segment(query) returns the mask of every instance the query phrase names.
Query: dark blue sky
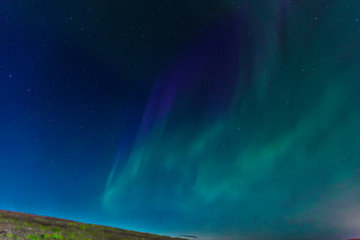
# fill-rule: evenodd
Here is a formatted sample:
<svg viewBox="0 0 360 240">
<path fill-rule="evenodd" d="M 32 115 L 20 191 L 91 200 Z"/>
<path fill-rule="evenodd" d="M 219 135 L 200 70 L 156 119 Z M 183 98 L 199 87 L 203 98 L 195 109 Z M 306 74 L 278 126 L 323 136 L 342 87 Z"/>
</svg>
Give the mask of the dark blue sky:
<svg viewBox="0 0 360 240">
<path fill-rule="evenodd" d="M 181 234 L 196 235 L 203 239 L 341 239 L 360 237 L 359 227 L 360 133 L 360 58 L 360 4 L 356 1 L 249 1 L 241 0 L 195 1 L 145 0 L 123 1 L 45 1 L 5 0 L 0 3 L 0 205 L 1 209 L 39 214 L 162 234 L 177 235 Z"/>
</svg>

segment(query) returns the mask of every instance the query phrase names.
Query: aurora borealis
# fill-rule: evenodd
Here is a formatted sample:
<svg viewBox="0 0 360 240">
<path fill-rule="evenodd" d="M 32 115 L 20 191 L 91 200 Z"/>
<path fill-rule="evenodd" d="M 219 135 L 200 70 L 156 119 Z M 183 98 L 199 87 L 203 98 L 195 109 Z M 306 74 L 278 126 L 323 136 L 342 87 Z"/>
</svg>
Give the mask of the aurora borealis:
<svg viewBox="0 0 360 240">
<path fill-rule="evenodd" d="M 356 1 L 247 1 L 243 0 L 191 1 L 97 1 L 93 0 L 67 1 L 7 1 L 0 2 L 0 164 L 1 209 L 33 213 L 168 235 L 194 235 L 202 239 L 344 239 L 360 237 L 360 3 Z"/>
</svg>

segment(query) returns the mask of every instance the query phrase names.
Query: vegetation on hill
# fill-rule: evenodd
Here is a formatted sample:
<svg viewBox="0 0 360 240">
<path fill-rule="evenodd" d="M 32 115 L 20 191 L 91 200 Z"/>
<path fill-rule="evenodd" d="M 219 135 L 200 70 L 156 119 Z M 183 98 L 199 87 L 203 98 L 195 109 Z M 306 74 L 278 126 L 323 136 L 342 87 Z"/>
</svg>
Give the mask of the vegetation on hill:
<svg viewBox="0 0 360 240">
<path fill-rule="evenodd" d="M 78 222 L 48 217 L 5 211 L 0 211 L 0 239 L 12 239 L 21 240 L 25 239 L 34 240 L 41 240 L 45 239 L 52 240 L 70 239 L 79 240 L 90 240 L 103 239 L 109 240 L 113 239 L 120 240 L 173 240 L 177 239 L 180 240 L 180 238 L 172 238 L 165 236 L 160 236 L 152 234 L 119 229 L 117 228 L 91 224 L 86 224 Z"/>
</svg>

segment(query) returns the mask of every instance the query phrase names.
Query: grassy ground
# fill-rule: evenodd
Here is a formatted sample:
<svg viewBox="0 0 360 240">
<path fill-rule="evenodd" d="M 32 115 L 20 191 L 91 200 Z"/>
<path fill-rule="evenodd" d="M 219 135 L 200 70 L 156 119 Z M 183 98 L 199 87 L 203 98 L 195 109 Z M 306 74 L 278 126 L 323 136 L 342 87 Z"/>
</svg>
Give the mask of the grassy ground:
<svg viewBox="0 0 360 240">
<path fill-rule="evenodd" d="M 13 212 L 3 211 L 0 210 L 0 240 L 11 239 L 21 240 L 25 239 L 40 240 L 44 239 L 53 240 L 66 239 L 83 240 L 83 239 L 90 240 L 94 240 L 98 239 L 105 240 L 109 240 L 113 239 L 120 240 L 170 240 L 181 239 L 179 238 L 173 238 L 151 234 L 125 230 L 104 226 L 89 224 L 48 217 Z"/>
</svg>

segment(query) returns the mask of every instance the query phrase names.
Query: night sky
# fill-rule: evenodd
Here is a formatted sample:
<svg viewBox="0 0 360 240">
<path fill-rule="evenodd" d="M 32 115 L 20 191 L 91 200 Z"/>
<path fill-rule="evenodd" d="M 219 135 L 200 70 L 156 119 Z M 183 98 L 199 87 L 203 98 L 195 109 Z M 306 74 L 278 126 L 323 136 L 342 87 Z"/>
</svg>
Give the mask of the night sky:
<svg viewBox="0 0 360 240">
<path fill-rule="evenodd" d="M 291 0 L 258 1 L 242 0 L 108 0 L 56 0 L 52 1 L 1 0 L 0 8 L 0 209 L 32 213 L 167 235 L 194 235 L 202 239 L 331 239 L 360 238 L 360 2 L 356 0 L 317 0 L 313 1 Z"/>
</svg>

